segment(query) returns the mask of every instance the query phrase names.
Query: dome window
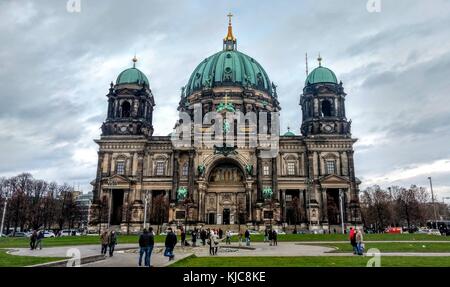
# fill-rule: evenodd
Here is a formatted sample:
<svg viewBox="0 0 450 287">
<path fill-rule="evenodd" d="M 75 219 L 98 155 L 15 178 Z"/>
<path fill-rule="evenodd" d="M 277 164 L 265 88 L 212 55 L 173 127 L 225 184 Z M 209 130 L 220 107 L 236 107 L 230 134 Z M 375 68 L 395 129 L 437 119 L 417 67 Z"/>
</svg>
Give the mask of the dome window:
<svg viewBox="0 0 450 287">
<path fill-rule="evenodd" d="M 324 117 L 328 117 L 332 116 L 332 106 L 329 100 L 323 100 L 321 106 L 322 116 Z"/>
<path fill-rule="evenodd" d="M 124 118 L 129 118 L 131 115 L 131 106 L 129 102 L 127 101 L 126 101 L 122 103 L 121 110 L 121 117 Z"/>
</svg>

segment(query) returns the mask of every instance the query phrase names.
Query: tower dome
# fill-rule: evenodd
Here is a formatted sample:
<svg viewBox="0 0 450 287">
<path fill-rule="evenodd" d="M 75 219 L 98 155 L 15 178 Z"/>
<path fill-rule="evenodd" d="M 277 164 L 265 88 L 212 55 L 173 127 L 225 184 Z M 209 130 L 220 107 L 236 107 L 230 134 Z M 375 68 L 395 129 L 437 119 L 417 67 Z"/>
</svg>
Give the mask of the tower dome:
<svg viewBox="0 0 450 287">
<path fill-rule="evenodd" d="M 236 39 L 233 34 L 230 20 L 228 26 L 228 32 L 223 41 L 223 50 L 208 57 L 197 66 L 192 73 L 186 86 L 185 92 L 187 96 L 198 90 L 205 88 L 210 88 L 222 86 L 239 86 L 264 91 L 272 96 L 272 84 L 267 74 L 261 65 L 253 58 L 241 52 L 237 51 Z"/>
<path fill-rule="evenodd" d="M 305 82 L 305 86 L 312 85 L 310 84 L 325 83 L 329 83 L 338 84 L 338 81 L 336 76 L 334 72 L 331 70 L 321 65 L 322 57 L 321 59 L 320 54 L 318 59 L 319 63 L 319 67 L 315 68 L 307 77 Z"/>
<path fill-rule="evenodd" d="M 133 59 L 133 67 L 125 70 L 120 73 L 117 78 L 116 83 L 117 85 L 122 84 L 132 84 L 145 85 L 149 86 L 149 82 L 147 76 L 146 78 L 145 74 L 135 67 L 135 62 L 136 64 L 137 60 L 135 56 Z"/>
</svg>

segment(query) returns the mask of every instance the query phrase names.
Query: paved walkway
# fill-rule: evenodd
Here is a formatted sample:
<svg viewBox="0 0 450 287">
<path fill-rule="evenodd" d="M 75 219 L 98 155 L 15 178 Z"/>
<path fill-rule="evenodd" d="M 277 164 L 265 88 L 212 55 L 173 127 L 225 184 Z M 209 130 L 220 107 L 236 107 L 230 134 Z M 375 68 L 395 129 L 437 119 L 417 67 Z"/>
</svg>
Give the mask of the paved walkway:
<svg viewBox="0 0 450 287">
<path fill-rule="evenodd" d="M 229 245 L 221 244 L 217 256 L 222 257 L 255 256 L 281 256 L 285 257 L 296 256 L 352 256 L 352 253 L 329 253 L 335 249 L 329 247 L 306 245 L 302 245 L 302 243 L 325 243 L 323 242 L 279 242 L 277 246 L 270 246 L 268 243 L 258 242 L 251 244 L 250 248 L 245 247 L 240 249 L 237 243 Z M 70 249 L 75 249 L 79 250 L 81 257 L 86 257 L 100 254 L 100 246 L 96 245 L 81 245 L 79 246 L 50 247 L 39 250 L 30 250 L 27 248 L 19 248 L 8 251 L 11 255 L 32 256 L 43 256 L 62 257 L 71 256 Z M 82 265 L 88 267 L 133 267 L 137 266 L 138 260 L 138 244 L 118 244 L 113 257 L 107 257 L 103 260 Z M 199 257 L 209 257 L 209 246 L 189 247 L 176 246 L 175 251 L 175 262 L 193 254 Z M 169 265 L 168 258 L 163 256 L 163 244 L 157 242 L 152 254 L 152 265 L 156 267 L 163 267 Z M 381 256 L 450 256 L 450 253 L 400 252 L 390 252 L 386 253 L 381 253 Z"/>
</svg>

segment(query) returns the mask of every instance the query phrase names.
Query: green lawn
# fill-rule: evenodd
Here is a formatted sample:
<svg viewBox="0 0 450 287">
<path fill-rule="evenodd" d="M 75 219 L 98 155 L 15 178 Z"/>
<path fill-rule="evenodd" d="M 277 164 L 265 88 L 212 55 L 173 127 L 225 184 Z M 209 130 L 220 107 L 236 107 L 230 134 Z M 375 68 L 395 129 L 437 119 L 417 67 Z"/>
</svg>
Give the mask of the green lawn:
<svg viewBox="0 0 450 287">
<path fill-rule="evenodd" d="M 364 238 L 365 241 L 375 241 L 392 240 L 396 241 L 409 240 L 434 240 L 441 240 L 450 241 L 450 236 L 438 236 L 423 234 L 367 234 Z M 343 234 L 288 234 L 284 235 L 278 235 L 278 241 L 347 241 L 347 235 Z M 59 246 L 74 245 L 95 244 L 99 244 L 100 242 L 99 236 L 66 236 L 68 237 L 50 238 L 44 239 L 44 246 Z M 0 248 L 28 247 L 29 242 L 27 238 L 14 238 L 2 237 L 0 240 Z M 118 235 L 118 243 L 138 243 L 138 235 Z M 264 235 L 252 235 L 250 239 L 254 242 L 260 242 L 264 240 Z M 161 235 L 157 235 L 155 238 L 155 242 L 164 242 L 165 236 Z M 233 236 L 232 240 L 236 242 L 238 240 L 237 236 Z M 186 239 L 191 240 L 190 235 Z"/>
<path fill-rule="evenodd" d="M 19 256 L 7 254 L 5 250 L 0 250 L 0 267 L 18 267 L 27 266 L 44 263 L 49 262 L 56 261 L 64 259 L 65 258 L 53 257 L 45 257 L 23 256 Z"/>
<path fill-rule="evenodd" d="M 169 265 L 172 267 L 365 267 L 368 261 L 371 257 L 347 256 L 319 256 L 297 257 L 198 257 L 192 256 Z M 381 267 L 450 267 L 450 257 L 381 257 Z"/>
<path fill-rule="evenodd" d="M 450 252 L 450 243 L 409 243 L 395 242 L 391 243 L 381 242 L 377 242 L 375 243 L 365 243 L 365 249 L 368 250 L 372 248 L 376 248 L 383 252 Z M 310 245 L 323 246 L 327 247 L 336 248 L 336 250 L 331 252 L 343 253 L 352 252 L 352 246 L 348 243 L 343 243 L 337 242 L 332 244 L 328 243 L 315 243 Z"/>
<path fill-rule="evenodd" d="M 364 240 L 369 241 L 398 240 L 398 241 L 407 240 L 433 240 L 431 241 L 440 240 L 450 241 L 450 237 L 442 236 L 437 236 L 422 234 L 366 234 Z M 278 241 L 347 241 L 347 235 L 339 234 L 287 234 L 287 235 L 278 235 Z M 99 236 L 81 236 L 73 237 L 67 236 L 69 237 L 49 238 L 44 239 L 44 246 L 48 247 L 53 246 L 82 245 L 91 244 L 99 244 Z M 29 242 L 27 238 L 6 238 L 2 237 L 0 240 L 0 248 L 27 247 L 29 246 Z M 138 243 L 138 235 L 118 235 L 118 243 Z M 250 239 L 254 242 L 259 242 L 263 241 L 263 235 L 252 235 Z M 156 242 L 164 242 L 166 236 L 158 235 L 155 239 Z M 236 242 L 238 240 L 237 236 L 233 236 L 232 240 Z M 190 235 L 186 239 L 191 240 Z"/>
</svg>

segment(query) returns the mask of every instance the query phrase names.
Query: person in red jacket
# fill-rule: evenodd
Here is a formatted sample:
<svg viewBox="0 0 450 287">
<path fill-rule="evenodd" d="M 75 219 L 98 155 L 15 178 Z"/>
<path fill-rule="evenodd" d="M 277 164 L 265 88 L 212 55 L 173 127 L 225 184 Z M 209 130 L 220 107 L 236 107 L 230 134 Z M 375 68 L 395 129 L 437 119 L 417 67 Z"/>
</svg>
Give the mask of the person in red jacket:
<svg viewBox="0 0 450 287">
<path fill-rule="evenodd" d="M 354 227 L 350 227 L 349 237 L 350 243 L 352 246 L 354 255 L 355 254 L 357 254 L 357 249 L 356 238 L 356 234 L 354 229 L 352 228 Z"/>
</svg>

